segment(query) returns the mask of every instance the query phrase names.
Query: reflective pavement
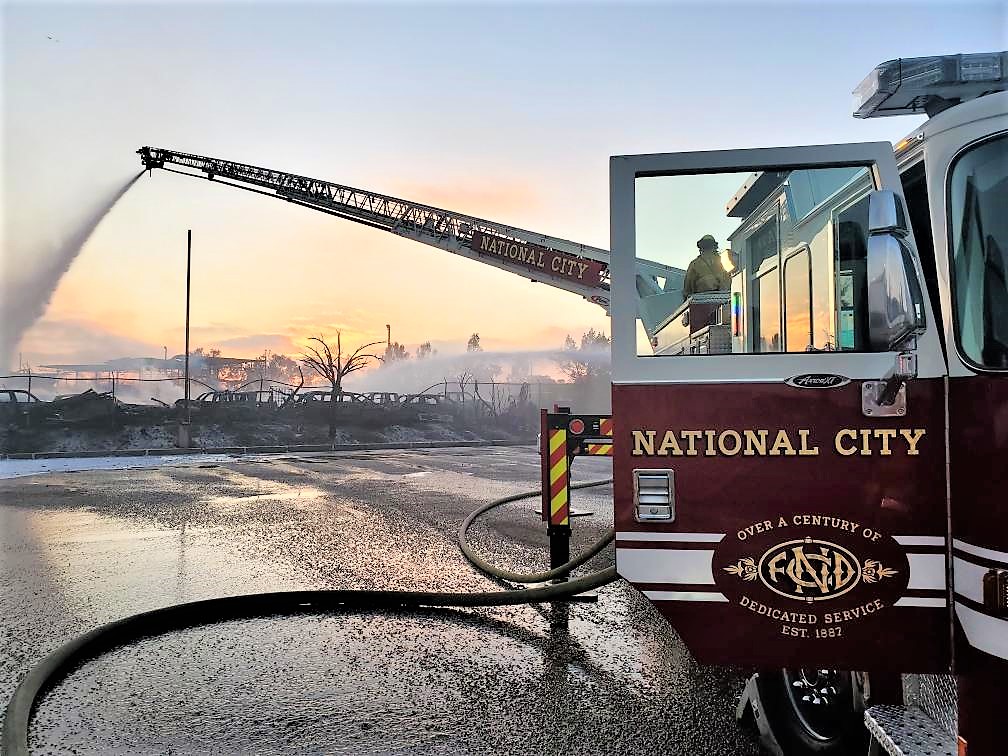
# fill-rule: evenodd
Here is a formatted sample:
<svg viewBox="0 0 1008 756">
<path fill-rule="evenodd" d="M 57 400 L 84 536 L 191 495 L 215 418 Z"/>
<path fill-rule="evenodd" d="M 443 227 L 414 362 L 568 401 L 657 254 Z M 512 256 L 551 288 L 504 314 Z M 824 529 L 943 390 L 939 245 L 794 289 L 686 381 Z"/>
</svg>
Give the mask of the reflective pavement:
<svg viewBox="0 0 1008 756">
<path fill-rule="evenodd" d="M 734 707 L 743 681 L 742 672 L 697 666 L 664 621 L 631 588 L 619 583 L 600 590 L 597 603 L 404 613 L 336 613 L 219 623 L 146 639 L 88 662 L 48 695 L 36 712 L 30 743 L 36 753 L 278 753 L 755 754 L 752 739 L 734 724 Z M 25 671 L 63 640 L 125 615 L 185 601 L 251 592 L 313 588 L 357 588 L 482 591 L 504 587 L 474 572 L 460 556 L 454 537 L 460 521 L 481 502 L 538 486 L 539 458 L 531 448 L 495 447 L 200 460 L 168 467 L 51 473 L 0 481 L 0 698 L 5 702 Z M 473 544 L 503 567 L 533 571 L 545 568 L 545 532 L 535 500 L 505 505 L 473 528 Z M 574 519 L 573 553 L 597 538 L 612 522 L 611 486 L 573 493 L 573 505 L 594 514 Z M 577 459 L 575 481 L 610 476 L 609 459 Z M 611 547 L 587 566 L 601 569 L 614 558 Z"/>
</svg>

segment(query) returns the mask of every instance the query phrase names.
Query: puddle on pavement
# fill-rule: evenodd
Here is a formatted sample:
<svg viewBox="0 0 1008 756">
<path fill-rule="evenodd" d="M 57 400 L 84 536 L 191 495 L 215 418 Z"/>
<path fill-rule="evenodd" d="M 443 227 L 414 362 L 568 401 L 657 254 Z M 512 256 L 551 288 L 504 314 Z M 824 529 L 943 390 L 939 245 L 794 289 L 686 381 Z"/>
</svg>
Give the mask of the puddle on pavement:
<svg viewBox="0 0 1008 756">
<path fill-rule="evenodd" d="M 265 501 L 300 503 L 307 508 L 311 503 L 331 496 L 331 494 L 316 488 L 300 485 L 293 487 L 280 485 L 270 491 L 240 496 L 217 495 L 205 497 L 202 501 L 214 506 L 237 506 L 261 503 Z"/>
<path fill-rule="evenodd" d="M 572 608 L 570 641 L 548 639 L 547 623 L 534 608 L 488 610 L 498 627 L 448 620 L 433 613 L 413 616 L 329 615 L 221 624 L 145 640 L 92 661 L 50 694 L 38 712 L 32 743 L 42 752 L 311 753 L 543 753 L 617 751 L 705 754 L 750 753 L 733 734 L 733 700 L 724 706 L 726 681 L 677 658 L 666 626 L 658 626 L 656 612 L 627 587 L 606 587 L 598 605 Z M 48 577 L 90 627 L 101 622 L 164 605 L 214 596 L 320 586 L 474 590 L 493 589 L 460 561 L 450 527 L 426 518 L 443 508 L 455 517 L 473 500 L 507 494 L 536 484 L 470 478 L 452 459 L 427 471 L 412 464 L 351 464 L 345 456 L 331 471 L 274 465 L 257 477 L 241 460 L 218 471 L 175 468 L 163 475 L 93 476 L 87 488 L 120 515 L 114 519 L 83 510 L 52 512 L 19 510 L 38 522 L 32 547 L 49 563 Z M 526 552 L 481 527 L 474 542 L 483 553 L 517 561 Z M 17 637 L 46 637 L 47 619 L 27 611 Z M 158 512 L 167 520 L 206 516 L 201 527 L 160 528 L 143 513 Z M 13 589 L 43 609 L 51 602 L 26 575 Z M 709 740 L 679 736 L 696 722 L 699 710 L 710 724 Z M 306 488 L 333 492 L 309 497 L 308 513 L 297 505 Z"/>
<path fill-rule="evenodd" d="M 48 567 L 46 576 L 68 601 L 79 607 L 82 620 L 100 622 L 165 605 L 221 595 L 304 587 L 293 579 L 289 571 L 260 558 L 253 561 L 222 545 L 212 529 L 189 526 L 174 529 L 151 527 L 146 523 L 107 517 L 84 509 L 31 512 L 27 528 L 33 542 L 28 545 Z"/>
<path fill-rule="evenodd" d="M 521 719 L 542 719 L 534 696 L 555 692 L 558 685 L 590 691 L 589 676 L 562 656 L 545 654 L 546 640 L 509 624 L 477 617 L 426 612 L 419 616 L 368 613 L 273 618 L 215 624 L 144 640 L 87 663 L 46 696 L 36 713 L 31 746 L 89 753 L 120 751 L 155 751 L 169 744 L 177 752 L 247 753 L 251 752 L 422 753 L 439 744 L 449 744 L 453 753 L 508 749 L 507 728 L 493 733 L 471 726 L 491 708 L 524 704 Z"/>
<path fill-rule="evenodd" d="M 579 648 L 579 629 L 551 631 L 546 622 L 513 621 L 476 612 L 427 610 L 416 614 L 371 612 L 292 616 L 221 623 L 145 639 L 86 663 L 44 698 L 37 710 L 30 743 L 33 749 L 84 754 L 109 752 L 403 754 L 500 754 L 620 752 L 714 754 L 752 754 L 731 723 L 728 709 L 706 718 L 703 733 L 675 702 L 693 694 L 709 707 L 711 695 L 723 695 L 724 680 L 712 675 L 687 675 L 667 668 L 668 659 L 639 648 L 629 648 L 634 666 L 644 659 L 651 668 L 647 680 L 620 673 L 627 660 L 613 649 L 601 654 Z"/>
</svg>

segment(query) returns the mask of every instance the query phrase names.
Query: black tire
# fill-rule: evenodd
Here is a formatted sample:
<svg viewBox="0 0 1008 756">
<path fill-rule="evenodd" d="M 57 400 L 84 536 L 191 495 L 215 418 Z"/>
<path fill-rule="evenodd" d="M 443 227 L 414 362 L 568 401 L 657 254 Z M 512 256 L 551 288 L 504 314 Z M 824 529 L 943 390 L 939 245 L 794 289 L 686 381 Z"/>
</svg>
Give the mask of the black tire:
<svg viewBox="0 0 1008 756">
<path fill-rule="evenodd" d="M 757 686 L 766 719 L 785 756 L 845 756 L 849 754 L 862 754 L 867 751 L 868 739 L 863 719 L 865 701 L 864 678 L 860 673 L 825 670 L 782 669 L 761 671 L 757 678 Z"/>
</svg>

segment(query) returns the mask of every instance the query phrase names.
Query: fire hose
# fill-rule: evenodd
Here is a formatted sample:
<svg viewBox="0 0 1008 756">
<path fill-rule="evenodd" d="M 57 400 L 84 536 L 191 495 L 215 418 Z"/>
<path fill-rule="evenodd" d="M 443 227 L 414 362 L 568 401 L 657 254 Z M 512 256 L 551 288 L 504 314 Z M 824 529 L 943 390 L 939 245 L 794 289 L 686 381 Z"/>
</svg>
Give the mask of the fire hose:
<svg viewBox="0 0 1008 756">
<path fill-rule="evenodd" d="M 470 593 L 384 590 L 312 590 L 272 592 L 216 598 L 179 604 L 136 614 L 100 626 L 61 645 L 35 665 L 17 687 L 5 711 L 0 752 L 9 756 L 27 756 L 29 728 L 34 709 L 44 693 L 57 685 L 79 665 L 117 647 L 145 638 L 191 627 L 225 621 L 341 610 L 412 610 L 436 607 L 473 607 L 517 605 L 560 601 L 614 582 L 618 577 L 614 566 L 569 581 L 538 588 Z M 490 502 L 469 515 L 459 528 L 459 545 L 468 560 L 486 574 L 516 582 L 539 582 L 566 575 L 602 551 L 615 538 L 612 530 L 580 556 L 548 572 L 530 575 L 510 572 L 493 566 L 479 557 L 468 544 L 466 536 L 473 522 L 482 514 L 504 504 L 541 495 L 540 489 L 512 495 Z M 611 484 L 610 479 L 571 485 L 571 490 Z"/>
<path fill-rule="evenodd" d="M 494 566 L 484 560 L 470 547 L 467 537 L 469 529 L 476 519 L 493 509 L 508 503 L 538 495 L 542 492 L 538 490 L 533 492 L 524 492 L 492 501 L 470 513 L 460 526 L 458 534 L 458 540 L 461 551 L 468 561 L 479 570 L 493 577 L 512 582 L 525 583 L 546 582 L 563 576 L 592 559 L 615 539 L 615 531 L 611 529 L 584 552 L 570 561 L 546 572 L 530 574 L 512 572 Z M 570 490 L 601 486 L 612 482 L 612 478 L 570 485 Z"/>
</svg>

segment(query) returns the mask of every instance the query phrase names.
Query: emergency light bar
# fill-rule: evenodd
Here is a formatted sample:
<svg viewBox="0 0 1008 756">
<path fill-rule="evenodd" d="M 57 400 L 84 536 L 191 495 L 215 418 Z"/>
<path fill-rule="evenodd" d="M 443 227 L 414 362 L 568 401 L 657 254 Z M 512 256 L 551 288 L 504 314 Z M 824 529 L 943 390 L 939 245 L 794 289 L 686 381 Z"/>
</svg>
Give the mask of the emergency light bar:
<svg viewBox="0 0 1008 756">
<path fill-rule="evenodd" d="M 951 106 L 991 93 L 1008 89 L 1008 52 L 996 52 L 898 59 L 885 62 L 876 67 L 854 90 L 855 104 L 854 117 L 863 118 L 919 113 L 924 112 L 932 116 Z"/>
</svg>

